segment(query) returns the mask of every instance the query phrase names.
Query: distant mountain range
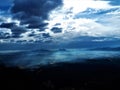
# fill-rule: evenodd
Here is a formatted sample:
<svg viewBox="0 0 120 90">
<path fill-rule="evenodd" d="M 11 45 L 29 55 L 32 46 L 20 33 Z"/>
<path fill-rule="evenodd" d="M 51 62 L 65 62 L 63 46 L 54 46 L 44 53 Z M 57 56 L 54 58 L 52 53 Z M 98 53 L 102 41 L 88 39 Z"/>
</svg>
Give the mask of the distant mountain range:
<svg viewBox="0 0 120 90">
<path fill-rule="evenodd" d="M 95 48 L 91 50 L 96 50 L 109 51 L 120 51 L 120 47 L 103 47 L 99 48 Z"/>
</svg>

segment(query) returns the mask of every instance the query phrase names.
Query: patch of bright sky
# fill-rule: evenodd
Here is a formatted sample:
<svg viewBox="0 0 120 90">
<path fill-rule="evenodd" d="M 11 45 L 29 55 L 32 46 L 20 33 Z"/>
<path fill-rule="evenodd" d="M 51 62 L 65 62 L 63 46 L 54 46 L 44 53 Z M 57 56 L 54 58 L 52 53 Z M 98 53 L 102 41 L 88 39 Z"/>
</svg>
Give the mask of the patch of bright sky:
<svg viewBox="0 0 120 90">
<path fill-rule="evenodd" d="M 69 39 L 73 37 L 82 36 L 92 36 L 99 37 L 104 36 L 108 37 L 117 36 L 120 34 L 119 28 L 120 24 L 118 22 L 120 21 L 120 17 L 119 19 L 118 15 L 120 12 L 120 6 L 113 6 L 109 4 L 110 2 L 110 1 L 92 0 L 63 0 L 63 6 L 57 8 L 50 13 L 49 20 L 46 22 L 49 22 L 48 28 L 47 30 L 51 35 L 56 37 L 60 37 L 64 38 L 65 37 Z M 91 11 L 90 11 L 92 14 L 92 10 L 96 11 L 96 13 L 101 11 L 104 10 L 117 9 L 117 10 L 105 13 L 103 15 L 99 15 L 98 13 L 98 16 L 94 18 L 94 14 L 91 16 L 92 18 L 83 17 L 75 18 L 78 13 L 79 15 L 83 12 L 87 10 L 89 8 L 91 8 Z M 49 30 L 53 27 L 58 27 L 63 29 L 62 33 L 56 35 Z M 60 24 L 56 26 L 57 23 L 59 23 Z M 88 13 L 86 12 L 85 14 L 87 15 Z M 108 15 L 109 14 L 111 15 Z M 113 32 L 115 33 L 112 33 Z"/>
</svg>

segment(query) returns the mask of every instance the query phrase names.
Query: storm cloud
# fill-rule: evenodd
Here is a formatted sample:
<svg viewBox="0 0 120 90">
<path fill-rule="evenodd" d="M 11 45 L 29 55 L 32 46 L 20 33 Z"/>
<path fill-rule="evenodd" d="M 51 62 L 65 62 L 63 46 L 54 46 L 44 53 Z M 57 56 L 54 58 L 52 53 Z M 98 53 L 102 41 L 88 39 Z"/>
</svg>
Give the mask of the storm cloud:
<svg viewBox="0 0 120 90">
<path fill-rule="evenodd" d="M 19 19 L 21 22 L 21 24 L 29 24 L 34 27 L 37 25 L 41 24 L 41 22 L 42 24 L 44 20 L 48 18 L 48 15 L 50 11 L 54 9 L 60 5 L 62 5 L 62 0 L 14 0 L 13 4 L 14 2 L 14 4 L 12 8 L 11 9 L 12 14 L 14 14 L 13 18 Z"/>
<path fill-rule="evenodd" d="M 12 37 L 17 38 L 19 38 L 21 34 L 26 32 L 26 29 L 22 27 L 15 27 L 11 29 L 12 33 Z"/>
<path fill-rule="evenodd" d="M 57 33 L 61 33 L 62 32 L 62 28 L 54 27 L 51 29 L 52 32 Z"/>
<path fill-rule="evenodd" d="M 7 12 L 6 12 L 8 17 L 2 16 L 0 17 L 2 18 L 0 21 L 1 22 L 0 25 L 1 32 L 0 33 L 0 37 L 1 39 L 18 38 L 23 37 L 20 35 L 24 34 L 26 37 L 27 35 L 26 31 L 27 32 L 29 31 L 30 33 L 34 32 L 35 33 L 31 35 L 29 35 L 33 37 L 37 35 L 35 34 L 39 34 L 36 36 L 41 36 L 40 35 L 39 31 L 40 32 L 44 31 L 46 29 L 45 27 L 49 24 L 43 21 L 46 20 L 47 20 L 49 16 L 49 12 L 56 8 L 57 8 L 57 7 L 62 5 L 62 0 L 13 0 L 9 1 L 9 4 L 7 0 L 6 0 L 2 2 L 1 1 L 0 7 L 3 7 L 3 11 L 7 7 L 7 11 L 11 12 L 9 14 L 9 16 Z M 46 33 L 42 34 L 41 35 L 45 38 L 51 37 L 48 35 L 50 34 L 44 34 Z M 4 31 L 7 29 L 12 33 L 10 34 Z M 39 30 L 36 33 L 35 29 Z M 4 17 L 5 21 L 2 20 Z M 9 6 L 9 9 L 8 7 L 6 6 Z M 41 37 L 37 37 L 39 38 Z"/>
<path fill-rule="evenodd" d="M 2 23 L 0 26 L 0 28 L 11 28 L 15 27 L 15 23 Z"/>
<path fill-rule="evenodd" d="M 20 26 L 17 26 L 16 23 L 12 22 L 11 23 L 2 23 L 0 26 L 1 29 L 7 28 L 6 29 L 10 29 L 12 33 L 12 35 L 11 36 L 9 36 L 9 33 L 0 33 L 1 39 L 3 37 L 3 39 L 6 39 L 6 36 L 7 38 L 19 38 L 22 33 L 25 33 L 27 31 L 26 28 Z M 4 38 L 5 37 L 5 38 Z"/>
</svg>

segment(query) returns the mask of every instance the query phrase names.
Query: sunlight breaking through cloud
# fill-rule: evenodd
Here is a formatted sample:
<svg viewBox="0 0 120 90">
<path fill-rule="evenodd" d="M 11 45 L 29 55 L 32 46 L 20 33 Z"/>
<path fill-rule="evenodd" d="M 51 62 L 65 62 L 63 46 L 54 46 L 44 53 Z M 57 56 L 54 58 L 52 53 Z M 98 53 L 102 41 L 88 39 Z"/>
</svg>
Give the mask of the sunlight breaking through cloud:
<svg viewBox="0 0 120 90">
<path fill-rule="evenodd" d="M 92 41 L 98 41 L 111 40 L 111 38 L 115 38 L 119 39 L 120 38 L 119 33 L 120 35 L 119 25 L 120 27 L 120 15 L 119 17 L 120 11 L 120 5 L 114 3 L 117 1 L 105 0 L 65 0 L 54 1 L 48 0 L 50 1 L 38 0 L 33 1 L 31 0 L 29 4 L 27 0 L 22 1 L 16 0 L 14 0 L 14 3 L 10 2 L 10 6 L 8 10 L 1 10 L 0 17 L 0 41 L 3 42 L 23 42 L 28 43 L 33 42 L 45 42 L 50 41 L 54 42 L 58 41 L 60 42 L 66 40 L 68 41 L 75 40 L 74 38 L 85 36 L 86 37 L 94 37 L 98 38 L 100 37 L 104 37 L 104 39 L 100 40 L 96 39 Z M 41 6 L 40 5 L 42 4 L 39 4 L 40 2 L 45 4 Z M 32 3 L 35 5 L 32 7 L 30 3 Z M 7 34 L 7 39 L 5 35 L 1 33 Z M 50 8 L 48 10 L 47 6 L 48 7 Z M 8 31 L 10 32 L 8 34 L 7 30 Z M 35 10 L 30 9 L 33 8 Z M 29 6 L 29 8 L 26 7 Z"/>
</svg>

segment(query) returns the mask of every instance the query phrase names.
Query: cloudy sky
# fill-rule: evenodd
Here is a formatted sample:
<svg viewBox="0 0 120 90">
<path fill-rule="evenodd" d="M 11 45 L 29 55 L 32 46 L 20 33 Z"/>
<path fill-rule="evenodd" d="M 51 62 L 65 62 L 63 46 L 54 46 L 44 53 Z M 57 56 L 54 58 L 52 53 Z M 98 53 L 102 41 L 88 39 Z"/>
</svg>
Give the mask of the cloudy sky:
<svg viewBox="0 0 120 90">
<path fill-rule="evenodd" d="M 38 42 L 43 43 L 47 42 L 48 43 L 53 43 L 57 42 L 58 43 L 83 42 L 103 42 L 116 41 L 120 41 L 120 0 L 0 0 L 0 43 L 33 43 Z"/>
</svg>

